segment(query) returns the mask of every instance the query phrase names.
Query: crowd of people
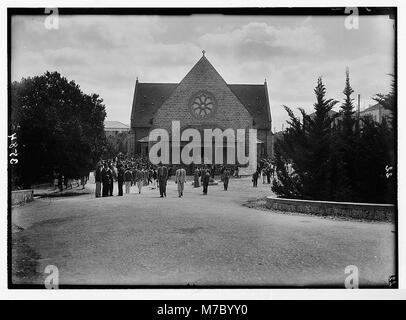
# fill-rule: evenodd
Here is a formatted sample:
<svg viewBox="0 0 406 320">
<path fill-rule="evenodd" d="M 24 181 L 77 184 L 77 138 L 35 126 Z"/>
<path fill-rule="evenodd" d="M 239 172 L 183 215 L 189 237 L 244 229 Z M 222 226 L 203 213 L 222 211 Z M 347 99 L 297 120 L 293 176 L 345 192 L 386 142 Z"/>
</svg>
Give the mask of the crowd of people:
<svg viewBox="0 0 406 320">
<path fill-rule="evenodd" d="M 136 185 L 140 194 L 142 191 L 142 187 L 145 185 L 153 184 L 153 188 L 157 188 L 157 168 L 150 163 L 147 158 L 141 157 L 126 157 L 121 155 L 116 157 L 113 159 L 102 160 L 98 162 L 95 172 L 96 192 L 96 197 L 105 197 L 113 195 L 114 181 L 118 181 L 118 196 L 123 196 L 123 186 L 125 186 L 125 193 L 130 193 L 130 187 Z"/>
<path fill-rule="evenodd" d="M 114 182 L 117 181 L 118 189 L 117 196 L 123 196 L 123 193 L 129 194 L 131 186 L 136 186 L 139 194 L 144 186 L 152 185 L 152 189 L 159 189 L 160 197 L 166 197 L 166 191 L 167 181 L 174 175 L 178 190 L 179 197 L 183 197 L 184 186 L 186 182 L 187 173 L 184 167 L 178 165 L 168 166 L 161 163 L 153 166 L 147 157 L 129 157 L 120 155 L 112 159 L 102 160 L 98 162 L 94 175 L 95 177 L 96 189 L 95 193 L 96 197 L 107 197 L 113 195 Z M 193 186 L 196 188 L 202 186 L 204 195 L 207 195 L 210 182 L 214 181 L 215 173 L 219 173 L 225 191 L 229 190 L 228 189 L 230 177 L 238 175 L 238 166 L 223 166 L 217 167 L 213 165 L 194 165 L 193 176 Z M 270 183 L 275 174 L 274 166 L 270 160 L 264 159 L 260 161 L 257 171 L 252 176 L 253 187 L 257 187 L 258 180 L 262 175 L 263 183 Z"/>
<path fill-rule="evenodd" d="M 262 176 L 262 182 L 263 184 L 267 183 L 270 184 L 271 180 L 275 178 L 275 165 L 273 164 L 271 159 L 261 159 L 261 160 L 258 167 L 256 172 L 253 175 L 252 181 L 253 183 L 253 187 L 257 187 L 258 183 L 258 179 Z"/>
</svg>

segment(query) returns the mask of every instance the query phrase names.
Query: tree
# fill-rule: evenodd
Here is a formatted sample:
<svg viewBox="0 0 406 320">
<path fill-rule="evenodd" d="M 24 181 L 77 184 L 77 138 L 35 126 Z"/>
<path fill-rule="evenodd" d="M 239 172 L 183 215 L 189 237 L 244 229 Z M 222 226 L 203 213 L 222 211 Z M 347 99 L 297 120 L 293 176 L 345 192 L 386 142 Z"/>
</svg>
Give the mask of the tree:
<svg viewBox="0 0 406 320">
<path fill-rule="evenodd" d="M 369 118 L 364 118 L 362 129 L 357 137 L 356 146 L 357 149 L 355 163 L 355 194 L 357 202 L 382 203 L 394 203 L 396 194 L 396 172 L 392 157 L 394 150 L 393 143 L 394 137 L 392 128 L 387 124 L 385 120 L 381 123 L 378 123 Z M 387 177 L 386 169 L 390 167 L 394 168 Z"/>
<path fill-rule="evenodd" d="M 343 91 L 345 98 L 340 111 L 341 115 L 338 126 L 335 129 L 333 133 L 334 137 L 332 140 L 332 165 L 334 166 L 333 173 L 334 177 L 333 182 L 333 187 L 334 199 L 338 201 L 353 201 L 355 188 L 354 184 L 355 176 L 355 155 L 358 151 L 355 145 L 355 136 L 358 132 L 355 127 L 354 111 L 353 100 L 351 96 L 354 91 L 350 85 L 349 72 L 347 68 L 346 73 L 345 87 Z"/>
<path fill-rule="evenodd" d="M 337 101 L 330 99 L 326 99 L 326 90 L 321 78 L 319 78 L 314 92 L 316 96 L 316 102 L 314 105 L 315 112 L 311 115 L 307 115 L 303 109 L 299 109 L 302 115 L 302 121 L 294 115 L 288 107 L 284 107 L 290 118 L 288 122 L 290 128 L 286 129 L 283 136 L 283 140 L 276 143 L 275 162 L 278 180 L 274 180 L 272 190 L 280 196 L 287 197 L 295 197 L 305 199 L 326 200 L 331 199 L 331 157 L 330 150 L 331 132 L 334 118 L 331 114 L 331 110 Z M 287 169 L 288 165 L 292 165 L 293 173 L 289 173 Z"/>
<path fill-rule="evenodd" d="M 106 115 L 105 107 L 98 95 L 85 95 L 74 81 L 69 81 L 56 72 L 47 72 L 43 75 L 30 78 L 24 78 L 19 82 L 12 83 L 11 90 L 11 103 L 12 107 L 11 118 L 11 126 L 17 128 L 19 150 L 19 160 L 16 174 L 18 174 L 23 187 L 28 188 L 35 182 L 43 180 L 49 181 L 55 173 L 62 174 L 66 177 L 77 178 L 87 173 L 93 166 L 100 156 L 105 142 L 103 121 Z"/>
<path fill-rule="evenodd" d="M 375 95 L 374 100 L 376 101 L 386 109 L 391 111 L 394 115 L 395 114 L 397 113 L 396 96 L 396 79 L 394 75 L 390 75 L 392 78 L 391 85 L 391 89 L 389 93 L 387 94 L 382 94 L 380 93 Z"/>
<path fill-rule="evenodd" d="M 353 114 L 354 110 L 349 74 L 347 69 L 344 93 L 345 98 L 341 107 L 339 118 L 331 115 L 331 109 L 337 102 L 332 99 L 325 99 L 325 87 L 319 78 L 315 91 L 317 101 L 314 105 L 315 113 L 309 116 L 301 108 L 302 120 L 294 115 L 291 109 L 285 107 L 290 119 L 287 123 L 291 126 L 284 131 L 283 138 L 276 141 L 275 150 L 275 163 L 277 171 L 277 180 L 273 181 L 272 190 L 279 196 L 288 198 L 379 203 L 394 203 L 396 196 L 395 139 L 394 126 L 384 118 L 381 123 L 376 122 L 369 118 L 361 119 L 361 125 L 357 127 Z M 391 93 L 384 95 L 386 106 L 395 103 L 395 92 L 393 87 Z M 391 105 L 392 110 L 396 110 L 396 105 Z M 293 171 L 287 169 L 291 164 Z"/>
<path fill-rule="evenodd" d="M 119 153 L 123 154 L 127 154 L 128 148 L 127 149 L 128 139 L 128 133 L 126 132 L 121 132 L 115 135 L 111 135 L 106 138 L 106 147 L 102 155 L 106 158 L 114 158 Z"/>
</svg>

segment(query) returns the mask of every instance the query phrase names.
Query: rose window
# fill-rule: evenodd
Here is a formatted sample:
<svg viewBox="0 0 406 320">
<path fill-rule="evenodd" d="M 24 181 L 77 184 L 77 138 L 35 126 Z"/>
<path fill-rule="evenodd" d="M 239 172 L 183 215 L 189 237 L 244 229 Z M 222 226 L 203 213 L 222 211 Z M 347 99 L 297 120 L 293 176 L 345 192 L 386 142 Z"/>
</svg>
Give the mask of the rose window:
<svg viewBox="0 0 406 320">
<path fill-rule="evenodd" d="M 214 98 L 210 93 L 206 92 L 200 92 L 192 98 L 190 107 L 193 115 L 198 118 L 204 118 L 212 114 L 214 111 L 216 103 Z"/>
</svg>

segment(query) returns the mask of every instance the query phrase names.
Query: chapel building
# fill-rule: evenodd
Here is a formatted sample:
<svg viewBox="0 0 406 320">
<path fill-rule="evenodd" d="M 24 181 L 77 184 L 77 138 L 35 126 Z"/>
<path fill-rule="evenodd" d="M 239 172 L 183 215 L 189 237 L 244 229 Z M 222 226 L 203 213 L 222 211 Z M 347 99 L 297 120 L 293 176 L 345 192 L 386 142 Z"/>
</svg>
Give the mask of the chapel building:
<svg viewBox="0 0 406 320">
<path fill-rule="evenodd" d="M 203 50 L 203 55 L 182 80 L 178 83 L 141 83 L 137 78 L 134 92 L 131 116 L 131 124 L 129 142 L 129 154 L 147 156 L 153 142 L 149 141 L 149 134 L 154 128 L 166 129 L 170 134 L 172 126 L 172 121 L 179 121 L 181 130 L 189 128 L 195 128 L 201 132 L 205 129 L 245 129 L 248 137 L 248 129 L 257 129 L 257 158 L 273 157 L 273 142 L 272 123 L 267 85 L 266 81 L 262 84 L 227 84 L 205 56 Z M 188 142 L 182 142 L 183 146 Z"/>
</svg>

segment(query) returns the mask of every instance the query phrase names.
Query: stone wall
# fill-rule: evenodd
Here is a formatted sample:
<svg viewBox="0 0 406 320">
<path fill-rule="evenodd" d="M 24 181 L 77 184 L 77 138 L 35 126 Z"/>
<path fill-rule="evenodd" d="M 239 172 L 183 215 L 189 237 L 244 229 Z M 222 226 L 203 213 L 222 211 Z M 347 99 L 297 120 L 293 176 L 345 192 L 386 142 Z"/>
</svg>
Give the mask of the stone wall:
<svg viewBox="0 0 406 320">
<path fill-rule="evenodd" d="M 379 221 L 388 221 L 393 222 L 395 219 L 395 206 L 390 204 L 381 204 L 359 203 L 342 202 L 318 201 L 277 198 L 268 196 L 266 200 L 266 204 L 267 208 L 275 210 L 295 212 L 324 216 L 345 217 L 359 219 Z"/>
<path fill-rule="evenodd" d="M 28 202 L 33 201 L 33 197 L 34 191 L 31 189 L 26 189 L 28 190 L 24 190 L 12 191 L 11 202 L 12 200 L 12 205 L 16 205 L 21 204 Z"/>
</svg>

